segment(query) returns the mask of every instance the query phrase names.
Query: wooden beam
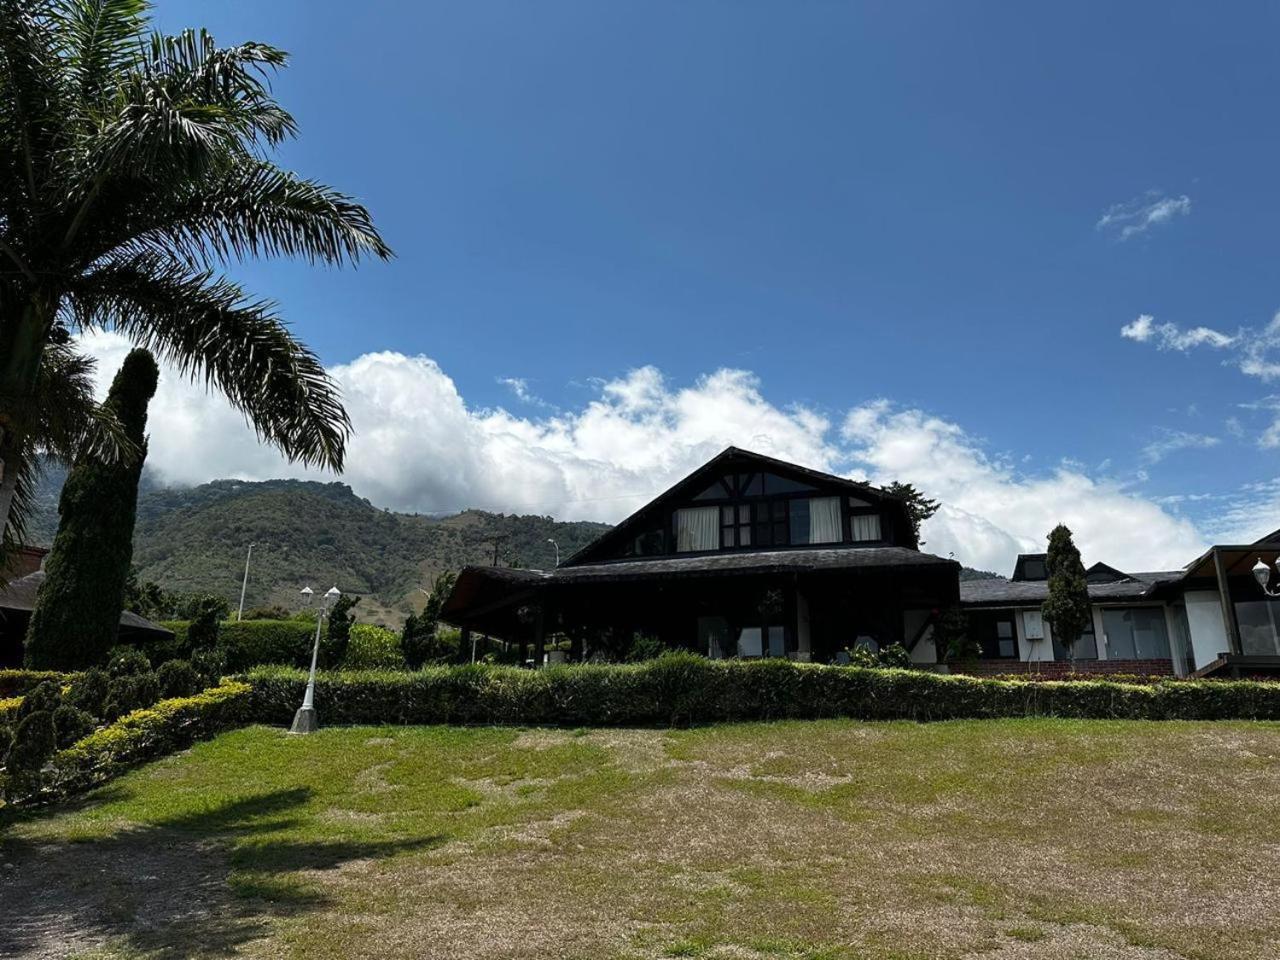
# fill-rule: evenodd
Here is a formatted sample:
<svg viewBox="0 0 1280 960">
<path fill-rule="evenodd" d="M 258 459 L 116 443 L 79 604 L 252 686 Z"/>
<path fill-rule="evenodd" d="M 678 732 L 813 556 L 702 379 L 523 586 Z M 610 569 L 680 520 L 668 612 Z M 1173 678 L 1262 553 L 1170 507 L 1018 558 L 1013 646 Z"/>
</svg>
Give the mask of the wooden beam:
<svg viewBox="0 0 1280 960">
<path fill-rule="evenodd" d="M 1222 561 L 1220 548 L 1215 547 L 1212 552 L 1216 578 L 1226 633 L 1230 652 L 1238 655 L 1243 653 L 1240 638 L 1238 624 L 1233 603 L 1229 591 L 1229 584 Z"/>
</svg>

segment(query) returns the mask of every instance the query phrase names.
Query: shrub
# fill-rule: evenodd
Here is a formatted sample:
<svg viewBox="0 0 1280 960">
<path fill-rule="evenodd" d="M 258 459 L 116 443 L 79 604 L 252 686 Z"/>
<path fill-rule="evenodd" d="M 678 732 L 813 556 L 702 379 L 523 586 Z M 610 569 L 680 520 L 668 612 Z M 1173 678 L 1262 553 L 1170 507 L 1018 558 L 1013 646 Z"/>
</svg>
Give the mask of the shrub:
<svg viewBox="0 0 1280 960">
<path fill-rule="evenodd" d="M 6 799 L 11 803 L 38 790 L 41 769 L 56 749 L 55 730 L 51 712 L 41 710 L 29 714 L 22 719 L 15 732 L 12 744 L 5 759 L 6 776 L 5 789 Z"/>
<path fill-rule="evenodd" d="M 321 666 L 331 669 L 339 667 L 344 663 L 350 641 L 351 630 L 355 622 L 355 615 L 348 612 L 359 602 L 360 596 L 343 594 L 334 603 L 328 615 L 326 623 L 327 629 L 321 643 L 319 661 Z"/>
<path fill-rule="evenodd" d="M 52 715 L 55 732 L 55 741 L 58 749 L 66 749 L 92 732 L 97 725 L 92 714 L 65 703 L 57 708 Z"/>
<path fill-rule="evenodd" d="M 218 685 L 227 668 L 226 650 L 219 648 L 197 651 L 193 654 L 190 662 L 198 677 L 202 686 L 209 687 Z"/>
<path fill-rule="evenodd" d="M 913 666 L 910 653 L 901 643 L 893 643 L 883 648 L 880 652 L 879 660 L 881 665 L 887 667 L 905 669 Z"/>
<path fill-rule="evenodd" d="M 202 596 L 193 599 L 189 612 L 190 620 L 186 632 L 186 646 L 189 651 L 209 649 L 217 645 L 220 633 L 219 625 L 228 615 L 229 609 L 225 599 L 213 596 Z"/>
<path fill-rule="evenodd" d="M 641 662 L 657 658 L 669 650 L 661 641 L 654 637 L 637 633 L 625 658 L 629 662 Z"/>
<path fill-rule="evenodd" d="M 109 681 L 102 714 L 104 720 L 113 721 L 129 712 L 149 706 L 160 698 L 160 688 L 155 672 L 149 672 L 115 677 Z"/>
<path fill-rule="evenodd" d="M 13 730 L 6 724 L 0 723 L 0 766 L 3 766 L 13 743 L 14 735 Z"/>
<path fill-rule="evenodd" d="M 201 687 L 201 679 L 197 672 L 188 661 L 174 660 L 163 664 L 155 673 L 161 696 L 167 699 L 194 695 Z"/>
<path fill-rule="evenodd" d="M 110 680 L 109 675 L 102 669 L 95 668 L 82 673 L 71 683 L 69 691 L 65 698 L 65 702 L 96 717 L 102 717 Z"/>
<path fill-rule="evenodd" d="M 40 795 L 29 799 L 49 800 L 63 797 L 102 783 L 140 762 L 184 748 L 196 740 L 242 724 L 246 720 L 250 688 L 243 683 L 228 682 L 190 697 L 165 700 L 148 709 L 131 712 L 115 723 L 91 734 L 69 748 L 54 755 Z"/>
<path fill-rule="evenodd" d="M 63 684 L 69 682 L 78 674 L 53 671 L 41 671 L 18 669 L 0 669 L 0 699 L 22 695 L 44 681 L 53 680 Z"/>
<path fill-rule="evenodd" d="M 113 649 L 107 665 L 107 672 L 111 678 L 117 678 L 138 675 L 150 672 L 152 668 L 150 660 L 140 651 L 133 647 L 123 646 Z"/>
<path fill-rule="evenodd" d="M 342 664 L 343 669 L 376 669 L 399 670 L 406 668 L 406 661 L 401 649 L 401 637 L 391 630 L 370 624 L 354 624 L 351 628 L 350 640 L 345 658 Z"/>
<path fill-rule="evenodd" d="M 223 623 L 220 632 L 220 648 L 224 651 L 226 660 L 225 669 L 234 672 L 265 664 L 280 664 L 298 666 L 309 665 L 315 630 L 315 623 L 292 619 L 233 622 Z"/>
<path fill-rule="evenodd" d="M 41 683 L 25 695 L 19 707 L 17 716 L 20 720 L 36 712 L 46 712 L 52 714 L 62 701 L 61 685 L 55 681 L 49 680 Z"/>
<path fill-rule="evenodd" d="M 850 660 L 851 665 L 864 668 L 875 668 L 880 666 L 880 660 L 877 654 L 868 648 L 863 646 L 856 646 L 849 650 Z"/>
<path fill-rule="evenodd" d="M 1248 681 L 1173 681 L 1144 685 L 1121 684 L 1105 680 L 1024 682 L 995 680 L 917 670 L 869 669 L 794 663 L 780 659 L 711 661 L 686 653 L 673 653 L 645 663 L 622 665 L 566 665 L 537 670 L 481 665 L 430 667 L 411 673 L 373 672 L 325 672 L 317 678 L 316 704 L 322 723 L 482 723 L 586 725 L 653 724 L 830 717 L 930 720 L 1043 715 L 1088 718 L 1196 719 L 1280 719 L 1280 684 Z M 300 670 L 260 667 L 246 677 L 253 687 L 252 716 L 264 722 L 287 724 L 301 699 L 307 676 Z"/>
</svg>

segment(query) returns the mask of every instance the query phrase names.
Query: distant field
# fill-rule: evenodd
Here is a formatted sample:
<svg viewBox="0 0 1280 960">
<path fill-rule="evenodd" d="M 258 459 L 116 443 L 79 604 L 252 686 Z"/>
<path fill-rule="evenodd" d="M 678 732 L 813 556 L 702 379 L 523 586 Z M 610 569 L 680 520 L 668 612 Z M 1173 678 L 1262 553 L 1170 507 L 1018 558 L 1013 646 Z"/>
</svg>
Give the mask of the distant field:
<svg viewBox="0 0 1280 960">
<path fill-rule="evenodd" d="M 302 740 L 265 727 L 240 730 L 133 773 L 76 806 L 10 825 L 0 833 L 0 957 L 601 958 L 657 957 L 1128 960 L 1273 958 L 1280 955 L 1280 724 L 1015 720 L 913 725 L 835 721 L 721 726 L 689 731 L 638 730 L 582 731 L 424 728 L 335 728 Z"/>
</svg>

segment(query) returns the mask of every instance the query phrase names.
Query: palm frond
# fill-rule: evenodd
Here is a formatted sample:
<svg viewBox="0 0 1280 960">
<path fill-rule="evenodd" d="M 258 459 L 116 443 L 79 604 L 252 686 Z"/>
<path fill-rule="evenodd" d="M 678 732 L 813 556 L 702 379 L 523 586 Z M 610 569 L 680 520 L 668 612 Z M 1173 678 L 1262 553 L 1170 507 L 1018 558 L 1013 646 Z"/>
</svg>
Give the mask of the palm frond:
<svg viewBox="0 0 1280 960">
<path fill-rule="evenodd" d="M 111 326 L 187 375 L 221 391 L 262 438 L 276 446 L 291 460 L 341 471 L 350 424 L 336 387 L 314 354 L 289 333 L 269 302 L 250 300 L 237 284 L 206 271 L 188 271 L 161 256 L 146 254 L 110 262 L 72 283 L 68 291 L 70 307 L 82 327 Z"/>
<path fill-rule="evenodd" d="M 148 0 L 62 0 L 54 10 L 60 54 L 71 79 L 77 99 L 81 105 L 95 104 L 118 83 L 122 73 L 136 61 L 138 52 L 138 37 L 147 22 Z"/>
<path fill-rule="evenodd" d="M 159 203 L 133 217 L 134 243 L 177 256 L 192 266 L 208 266 L 211 261 L 283 256 L 336 264 L 355 263 L 367 255 L 389 260 L 394 254 L 378 232 L 367 209 L 352 198 L 312 180 L 302 179 L 265 161 L 247 161 L 191 187 L 168 204 Z"/>
</svg>

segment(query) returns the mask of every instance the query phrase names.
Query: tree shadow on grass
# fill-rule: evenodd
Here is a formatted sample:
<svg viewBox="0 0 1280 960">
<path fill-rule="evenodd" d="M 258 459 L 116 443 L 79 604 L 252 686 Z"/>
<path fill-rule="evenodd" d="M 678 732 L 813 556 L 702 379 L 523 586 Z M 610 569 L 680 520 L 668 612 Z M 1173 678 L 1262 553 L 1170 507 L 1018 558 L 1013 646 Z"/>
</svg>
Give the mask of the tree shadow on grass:
<svg viewBox="0 0 1280 960">
<path fill-rule="evenodd" d="M 382 858 L 443 843 L 442 835 L 393 841 L 303 841 L 277 836 L 301 821 L 294 811 L 310 799 L 310 789 L 272 791 L 203 811 L 136 826 L 126 826 L 106 838 L 44 841 L 0 835 L 0 957 L 28 960 L 60 958 L 110 941 L 158 960 L 226 956 L 238 946 L 268 933 L 271 919 L 323 908 L 328 898 L 296 875 L 298 871 L 331 869 L 356 860 Z M 100 804 L 120 794 L 111 787 L 76 805 Z"/>
</svg>

